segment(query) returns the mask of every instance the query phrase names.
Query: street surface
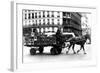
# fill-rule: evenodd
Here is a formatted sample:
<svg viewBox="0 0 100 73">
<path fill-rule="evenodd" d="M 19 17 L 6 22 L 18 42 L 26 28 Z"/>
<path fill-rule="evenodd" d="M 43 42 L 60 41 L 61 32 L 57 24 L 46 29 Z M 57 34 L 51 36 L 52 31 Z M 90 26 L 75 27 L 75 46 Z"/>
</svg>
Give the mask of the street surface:
<svg viewBox="0 0 100 73">
<path fill-rule="evenodd" d="M 58 62 L 63 61 L 72 61 L 83 60 L 87 60 L 91 59 L 91 45 L 89 44 L 85 44 L 85 49 L 87 54 L 84 54 L 83 50 L 82 50 L 77 54 L 73 54 L 72 47 L 71 48 L 68 55 L 67 53 L 66 55 L 66 51 L 69 49 L 65 48 L 63 49 L 61 54 L 59 55 L 51 55 L 50 52 L 50 47 L 45 47 L 44 50 L 43 54 L 38 54 L 38 50 L 36 55 L 30 55 L 30 47 L 28 47 L 24 46 L 23 51 L 24 49 L 23 54 L 23 59 L 24 63 L 34 63 L 45 62 L 49 62 L 60 61 Z M 75 45 L 75 51 L 78 52 L 76 51 L 81 48 L 80 47 L 79 45 Z"/>
</svg>

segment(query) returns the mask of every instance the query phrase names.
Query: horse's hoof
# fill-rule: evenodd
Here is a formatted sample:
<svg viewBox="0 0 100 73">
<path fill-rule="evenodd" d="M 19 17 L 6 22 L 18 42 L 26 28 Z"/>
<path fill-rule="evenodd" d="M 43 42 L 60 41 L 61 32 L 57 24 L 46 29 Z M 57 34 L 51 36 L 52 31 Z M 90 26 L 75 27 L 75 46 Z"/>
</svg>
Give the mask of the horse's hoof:
<svg viewBox="0 0 100 73">
<path fill-rule="evenodd" d="M 88 53 L 83 53 L 86 54 Z"/>
<path fill-rule="evenodd" d="M 76 52 L 79 53 L 79 50 Z"/>
<path fill-rule="evenodd" d="M 68 54 L 68 51 L 65 53 Z"/>
<path fill-rule="evenodd" d="M 76 54 L 76 52 L 73 53 Z"/>
</svg>

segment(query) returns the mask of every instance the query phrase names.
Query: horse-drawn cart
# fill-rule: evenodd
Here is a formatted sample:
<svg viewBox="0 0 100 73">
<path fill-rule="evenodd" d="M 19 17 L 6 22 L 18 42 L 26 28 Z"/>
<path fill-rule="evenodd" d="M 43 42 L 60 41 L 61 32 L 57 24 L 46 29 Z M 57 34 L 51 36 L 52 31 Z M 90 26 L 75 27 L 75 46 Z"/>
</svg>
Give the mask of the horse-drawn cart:
<svg viewBox="0 0 100 73">
<path fill-rule="evenodd" d="M 44 47 L 48 46 L 52 46 L 51 51 L 50 49 L 50 53 L 53 55 L 58 54 L 60 54 L 62 50 L 62 46 L 63 48 L 64 46 L 65 41 L 69 39 L 71 37 L 73 37 L 73 35 L 69 34 L 65 35 L 65 34 L 60 35 L 60 36 L 55 34 L 55 35 L 48 36 L 44 34 L 40 34 L 42 35 L 38 35 L 33 37 L 33 36 L 28 37 L 24 38 L 28 40 L 25 41 L 25 45 L 23 46 L 31 47 L 30 52 L 31 55 L 35 55 L 37 50 L 38 51 L 40 52 L 38 53 L 43 53 Z"/>
</svg>

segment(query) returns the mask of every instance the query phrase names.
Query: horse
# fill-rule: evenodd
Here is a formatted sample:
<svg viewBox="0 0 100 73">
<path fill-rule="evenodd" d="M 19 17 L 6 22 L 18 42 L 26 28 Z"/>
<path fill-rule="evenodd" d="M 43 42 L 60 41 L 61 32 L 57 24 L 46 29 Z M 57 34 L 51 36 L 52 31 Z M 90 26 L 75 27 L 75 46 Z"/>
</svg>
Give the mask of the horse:
<svg viewBox="0 0 100 73">
<path fill-rule="evenodd" d="M 67 42 L 71 43 L 70 44 L 68 47 L 68 51 L 66 51 L 66 53 L 67 55 L 69 51 L 71 46 L 72 46 L 73 53 L 76 54 L 75 49 L 74 51 L 75 44 L 78 45 L 80 45 L 81 46 L 79 50 L 78 49 L 77 53 L 81 52 L 79 51 L 83 49 L 84 53 L 85 54 L 86 54 L 84 46 L 88 38 L 89 40 L 90 38 L 91 37 L 87 34 L 84 35 L 79 37 L 74 37 L 70 38 Z"/>
</svg>

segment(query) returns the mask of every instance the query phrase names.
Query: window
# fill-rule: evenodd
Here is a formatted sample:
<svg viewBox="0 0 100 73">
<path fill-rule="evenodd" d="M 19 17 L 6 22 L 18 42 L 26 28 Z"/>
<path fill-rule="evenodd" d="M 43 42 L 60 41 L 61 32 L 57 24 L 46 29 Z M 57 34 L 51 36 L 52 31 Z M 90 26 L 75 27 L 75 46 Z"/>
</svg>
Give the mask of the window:
<svg viewBox="0 0 100 73">
<path fill-rule="evenodd" d="M 41 25 L 41 20 L 39 20 L 39 25 Z"/>
<path fill-rule="evenodd" d="M 39 28 L 37 28 L 37 32 L 39 32 Z"/>
<path fill-rule="evenodd" d="M 29 19 L 29 25 L 31 25 L 31 21 Z"/>
<path fill-rule="evenodd" d="M 27 19 L 27 14 L 25 14 L 25 19 Z"/>
<path fill-rule="evenodd" d="M 34 17 L 34 13 L 32 13 L 32 20 Z"/>
<path fill-rule="evenodd" d="M 41 28 L 41 32 L 42 34 L 44 29 L 42 28 Z"/>
<path fill-rule="evenodd" d="M 49 11 L 47 11 L 47 17 L 49 17 Z"/>
<path fill-rule="evenodd" d="M 49 19 L 47 21 L 49 22 L 47 24 L 49 25 L 50 22 Z"/>
<path fill-rule="evenodd" d="M 45 17 L 45 11 L 43 11 L 43 17 Z"/>
<path fill-rule="evenodd" d="M 60 17 L 60 12 L 58 12 L 58 16 L 56 17 Z"/>
<path fill-rule="evenodd" d="M 66 12 L 63 12 L 63 16 L 66 16 Z"/>
<path fill-rule="evenodd" d="M 43 28 L 43 32 L 45 32 L 45 28 Z"/>
<path fill-rule="evenodd" d="M 25 21 L 25 25 L 27 25 L 27 21 Z"/>
<path fill-rule="evenodd" d="M 35 18 L 37 18 L 37 13 L 35 13 Z"/>
<path fill-rule="evenodd" d="M 36 26 L 37 24 L 37 19 L 36 21 Z"/>
<path fill-rule="evenodd" d="M 50 26 L 49 31 L 52 32 L 52 27 L 51 28 Z"/>
<path fill-rule="evenodd" d="M 52 19 L 52 24 L 54 24 L 54 19 Z"/>
<path fill-rule="evenodd" d="M 66 24 L 68 24 L 68 20 L 66 20 Z"/>
<path fill-rule="evenodd" d="M 54 28 L 54 32 L 57 32 L 57 29 L 59 28 L 55 27 Z"/>
<path fill-rule="evenodd" d="M 43 19 L 43 25 L 45 25 L 45 19 Z"/>
<path fill-rule="evenodd" d="M 57 23 L 58 21 L 58 25 L 60 25 L 60 20 L 58 18 Z"/>
<path fill-rule="evenodd" d="M 30 19 L 30 12 L 28 15 L 28 19 Z"/>
<path fill-rule="evenodd" d="M 71 14 L 69 12 L 66 14 L 67 18 L 70 18 L 71 16 Z"/>
<path fill-rule="evenodd" d="M 52 27 L 52 32 L 54 32 L 54 27 Z"/>
<path fill-rule="evenodd" d="M 45 32 L 48 32 L 48 28 L 45 28 Z"/>
<path fill-rule="evenodd" d="M 52 11 L 52 17 L 54 17 L 54 11 Z"/>
<path fill-rule="evenodd" d="M 41 12 L 39 12 L 39 18 L 41 18 Z"/>
<path fill-rule="evenodd" d="M 33 26 L 34 24 L 34 20 L 32 20 Z"/>
</svg>

